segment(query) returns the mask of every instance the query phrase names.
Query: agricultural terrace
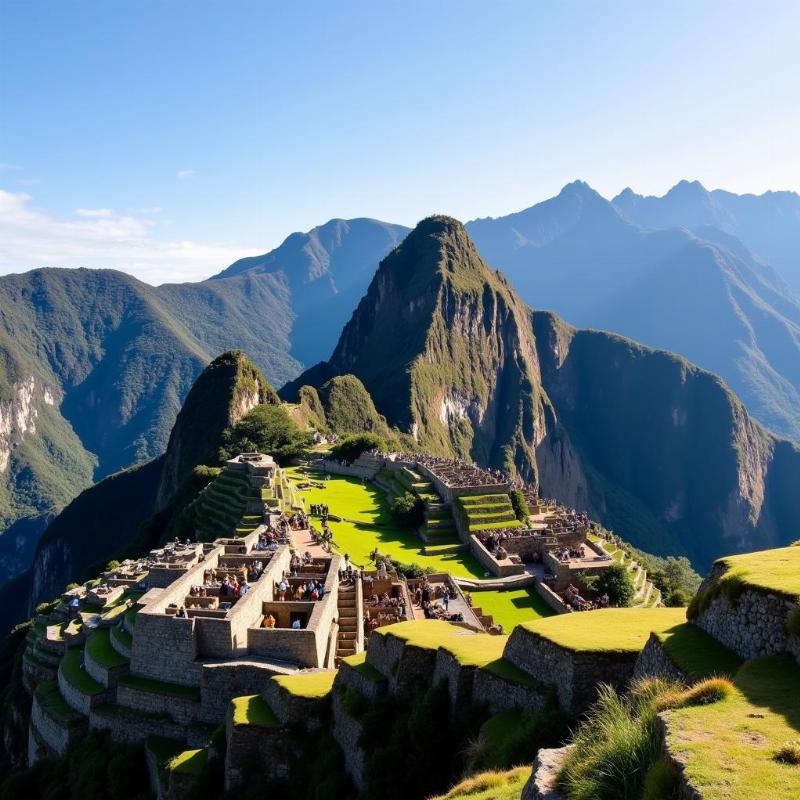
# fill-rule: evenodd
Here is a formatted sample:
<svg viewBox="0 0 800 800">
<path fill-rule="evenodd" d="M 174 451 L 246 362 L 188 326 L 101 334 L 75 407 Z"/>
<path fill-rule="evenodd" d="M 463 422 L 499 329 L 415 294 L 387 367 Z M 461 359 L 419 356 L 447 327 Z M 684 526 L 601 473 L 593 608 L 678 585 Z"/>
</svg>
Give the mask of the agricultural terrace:
<svg viewBox="0 0 800 800">
<path fill-rule="evenodd" d="M 769 800 L 800 797 L 800 767 L 790 762 L 792 746 L 800 737 L 800 666 L 787 656 L 772 656 L 747 662 L 734 677 L 736 692 L 716 703 L 679 709 L 666 714 L 666 742 L 671 755 L 679 759 L 691 784 L 702 793 L 703 800 L 728 800 L 733 797 L 751 800 Z M 784 749 L 790 750 L 788 759 L 781 754 Z"/>
<path fill-rule="evenodd" d="M 671 628 L 685 621 L 686 610 L 682 608 L 660 608 L 613 608 L 596 610 L 590 613 L 566 614 L 524 623 L 522 627 L 567 650 L 578 652 L 638 652 L 643 649 L 651 633 Z"/>
<path fill-rule="evenodd" d="M 401 528 L 394 522 L 385 493 L 374 485 L 351 477 L 332 475 L 323 489 L 314 487 L 298 490 L 308 510 L 311 504 L 327 504 L 331 513 L 343 518 L 342 522 L 329 521 L 329 526 L 333 532 L 335 546 L 341 554 L 348 553 L 352 561 L 359 566 L 369 564 L 369 554 L 377 547 L 381 553 L 407 564 L 414 563 L 437 572 L 446 572 L 458 577 L 486 578 L 486 571 L 469 552 L 423 554 L 421 541 L 413 531 Z M 476 591 L 472 593 L 474 605 L 490 615 L 508 631 L 519 623 L 549 616 L 554 613 L 533 589 L 518 589 L 509 591 Z M 286 469 L 286 475 L 296 484 L 307 481 L 309 477 L 294 467 Z M 320 477 L 313 476 L 314 483 L 322 482 Z"/>
<path fill-rule="evenodd" d="M 724 565 L 727 569 L 721 579 L 721 583 L 736 582 L 742 587 L 750 587 L 769 592 L 774 592 L 790 598 L 800 598 L 800 546 L 790 546 L 782 548 L 731 556 L 720 559 L 715 563 Z"/>
</svg>

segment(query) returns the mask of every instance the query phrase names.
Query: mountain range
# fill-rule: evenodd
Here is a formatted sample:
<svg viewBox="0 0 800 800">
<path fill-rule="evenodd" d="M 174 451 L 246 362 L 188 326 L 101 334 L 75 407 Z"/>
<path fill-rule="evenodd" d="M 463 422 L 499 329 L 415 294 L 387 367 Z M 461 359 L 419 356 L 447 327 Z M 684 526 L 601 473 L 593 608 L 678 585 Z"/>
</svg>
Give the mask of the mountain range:
<svg viewBox="0 0 800 800">
<path fill-rule="evenodd" d="M 719 378 L 670 353 L 654 350 L 614 334 L 573 328 L 551 313 L 532 311 L 521 300 L 504 275 L 487 266 L 463 226 L 449 217 L 426 218 L 382 263 L 328 361 L 314 366 L 281 390 L 282 399 L 293 400 L 304 385 L 317 386 L 337 375 L 351 374 L 360 380 L 389 424 L 410 433 L 422 450 L 442 455 L 454 455 L 517 474 L 538 485 L 543 494 L 584 509 L 642 549 L 661 554 L 685 554 L 704 567 L 719 553 L 771 546 L 793 537 L 800 522 L 800 498 L 795 490 L 800 472 L 800 448 L 765 431 Z"/>
<path fill-rule="evenodd" d="M 0 582 L 29 565 L 37 542 L 56 512 L 92 482 L 134 464 L 142 464 L 164 452 L 173 422 L 193 381 L 218 352 L 241 347 L 275 387 L 295 378 L 306 365 L 328 359 L 339 368 L 351 354 L 345 341 L 332 353 L 334 343 L 370 284 L 378 264 L 409 232 L 404 226 L 363 218 L 331 221 L 306 233 L 292 234 L 274 251 L 237 262 L 213 278 L 199 283 L 152 287 L 115 271 L 42 269 L 0 277 L 0 532 Z M 798 246 L 797 196 L 787 192 L 741 197 L 682 182 L 662 198 L 642 198 L 628 189 L 610 202 L 578 181 L 553 198 L 516 214 L 466 223 L 466 230 L 487 262 L 506 274 L 493 277 L 494 298 L 505 303 L 512 285 L 525 305 L 551 310 L 578 327 L 609 330 L 678 354 L 723 377 L 757 420 L 776 433 L 800 441 L 800 307 L 790 285 L 795 280 Z M 411 410 L 393 413 L 388 388 L 373 387 L 378 408 L 392 423 L 411 420 Z M 490 435 L 466 431 L 465 436 L 488 458 L 496 448 Z M 357 357 L 391 363 L 409 343 L 397 341 L 384 359 L 379 351 Z M 461 374 L 457 390 L 486 391 Z M 447 413 L 459 420 L 458 399 Z M 441 433 L 428 424 L 432 442 Z"/>
</svg>

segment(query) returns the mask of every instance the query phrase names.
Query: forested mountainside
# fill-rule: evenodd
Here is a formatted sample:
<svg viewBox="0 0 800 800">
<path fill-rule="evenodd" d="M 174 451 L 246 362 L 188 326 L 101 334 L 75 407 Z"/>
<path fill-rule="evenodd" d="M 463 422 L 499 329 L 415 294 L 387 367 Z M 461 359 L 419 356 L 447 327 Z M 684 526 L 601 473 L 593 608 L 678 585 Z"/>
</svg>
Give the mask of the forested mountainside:
<svg viewBox="0 0 800 800">
<path fill-rule="evenodd" d="M 277 396 L 260 371 L 241 351 L 231 351 L 219 356 L 202 372 L 193 385 L 173 427 L 166 452 L 153 460 L 110 476 L 82 492 L 51 523 L 38 543 L 31 568 L 20 576 L 0 587 L 0 630 L 6 631 L 14 621 L 29 615 L 40 598 L 58 594 L 69 581 L 94 567 L 120 555 L 130 546 L 145 522 L 162 510 L 181 493 L 197 465 L 215 463 L 223 429 L 237 423 L 255 405 L 278 402 Z"/>
<path fill-rule="evenodd" d="M 654 228 L 682 227 L 696 229 L 705 226 L 712 226 L 738 238 L 758 257 L 781 271 L 796 292 L 800 292 L 800 195 L 790 191 L 768 191 L 761 195 L 748 194 L 740 195 L 722 190 L 708 191 L 700 182 L 682 180 L 661 197 L 639 195 L 628 187 L 611 201 L 626 219 L 644 226 Z"/>
<path fill-rule="evenodd" d="M 381 258 L 407 230 L 402 227 L 365 219 L 333 221 L 306 234 L 292 234 L 281 247 L 262 257 L 236 262 L 221 276 L 199 283 L 151 287 L 123 273 L 106 270 L 45 269 L 0 277 L 0 582 L 26 566 L 37 540 L 52 515 L 94 481 L 131 465 L 143 463 L 163 453 L 176 415 L 194 379 L 212 358 L 230 348 L 243 348 L 274 385 L 281 385 L 303 368 L 295 352 L 314 361 L 327 356 L 345 320 L 349 317 Z"/>
<path fill-rule="evenodd" d="M 759 260 L 715 217 L 698 215 L 673 222 L 692 226 L 693 230 L 672 228 L 660 230 L 645 229 L 621 215 L 620 206 L 629 214 L 631 203 L 612 204 L 581 181 L 566 186 L 558 196 L 515 214 L 466 224 L 482 256 L 493 266 L 503 270 L 524 301 L 536 308 L 552 310 L 576 326 L 614 331 L 654 347 L 670 350 L 723 377 L 756 418 L 776 433 L 800 441 L 800 301 L 774 269 Z M 633 219 L 668 226 L 669 218 L 640 215 Z M 793 252 L 800 260 L 800 243 Z"/>
<path fill-rule="evenodd" d="M 777 439 L 755 422 L 720 379 L 669 353 L 659 352 L 611 334 L 575 330 L 551 314 L 532 314 L 504 279 L 482 260 L 461 224 L 444 216 L 424 220 L 382 263 L 368 291 L 343 333 L 330 361 L 313 367 L 281 391 L 283 399 L 295 399 L 304 384 L 320 386 L 333 376 L 351 373 L 360 379 L 389 423 L 411 433 L 424 450 L 476 459 L 481 464 L 513 470 L 538 483 L 544 494 L 585 509 L 640 547 L 659 553 L 686 553 L 701 567 L 718 553 L 784 543 L 800 525 L 800 499 L 797 493 L 800 453 L 794 445 Z"/>
</svg>

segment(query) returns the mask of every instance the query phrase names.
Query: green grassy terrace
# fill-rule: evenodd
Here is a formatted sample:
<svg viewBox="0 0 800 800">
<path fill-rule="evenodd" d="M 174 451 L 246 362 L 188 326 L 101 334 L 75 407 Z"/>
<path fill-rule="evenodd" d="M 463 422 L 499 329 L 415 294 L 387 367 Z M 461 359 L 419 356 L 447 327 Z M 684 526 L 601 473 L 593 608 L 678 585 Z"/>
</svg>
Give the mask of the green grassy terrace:
<svg viewBox="0 0 800 800">
<path fill-rule="evenodd" d="M 82 666 L 83 658 L 83 648 L 68 648 L 61 662 L 59 669 L 65 680 L 74 688 L 81 693 L 87 695 L 95 695 L 104 692 L 104 687 L 90 676 Z"/>
<path fill-rule="evenodd" d="M 734 582 L 746 587 L 750 587 L 769 592 L 774 592 L 792 599 L 800 598 L 800 545 L 774 549 L 726 557 L 718 560 L 716 564 L 722 564 L 728 569 L 721 579 L 721 583 Z"/>
<path fill-rule="evenodd" d="M 64 725 L 79 722 L 84 718 L 70 707 L 59 691 L 58 685 L 55 680 L 41 681 L 36 687 L 36 699 L 44 712 Z"/>
<path fill-rule="evenodd" d="M 484 614 L 491 615 L 494 622 L 502 624 L 505 630 L 510 632 L 512 628 L 521 623 L 551 616 L 555 613 L 535 590 L 529 588 L 506 590 L 475 590 L 471 592 L 474 608 L 480 608 Z"/>
<path fill-rule="evenodd" d="M 110 641 L 110 633 L 109 629 L 98 629 L 89 636 L 86 641 L 85 648 L 87 654 L 94 662 L 105 669 L 112 669 L 128 665 L 128 659 L 118 653 L 112 647 Z"/>
<path fill-rule="evenodd" d="M 260 695 L 249 695 L 232 699 L 233 719 L 234 725 L 251 725 L 259 727 L 270 728 L 279 727 L 279 722 L 273 711 Z"/>
<path fill-rule="evenodd" d="M 507 640 L 506 636 L 493 636 L 488 634 L 474 633 L 440 620 L 416 620 L 403 622 L 377 629 L 371 636 L 380 636 L 391 635 L 403 641 L 409 646 L 431 650 L 443 649 L 455 657 L 461 666 L 483 666 L 500 658 Z"/>
<path fill-rule="evenodd" d="M 594 611 L 559 615 L 524 623 L 521 627 L 565 649 L 576 652 L 638 652 L 643 649 L 651 632 L 659 632 L 675 626 L 685 621 L 686 610 L 682 608 L 614 608 Z"/>
<path fill-rule="evenodd" d="M 336 672 L 332 671 L 318 671 L 320 672 L 299 673 L 295 675 L 284 675 L 272 677 L 274 681 L 283 689 L 295 697 L 310 699 L 319 699 L 328 695 L 331 691 Z"/>
<path fill-rule="evenodd" d="M 699 680 L 714 676 L 732 677 L 738 670 L 742 663 L 741 658 L 697 626 L 686 622 L 655 633 L 672 662 L 693 680 Z"/>
<path fill-rule="evenodd" d="M 684 762 L 686 777 L 701 793 L 704 800 L 728 800 L 733 797 L 751 800 L 771 800 L 800 797 L 800 766 L 783 762 L 776 757 L 782 746 L 800 740 L 800 666 L 789 657 L 779 656 L 757 659 L 746 663 L 733 678 L 736 690 L 731 696 L 713 704 L 683 708 L 665 714 L 669 750 Z"/>
</svg>

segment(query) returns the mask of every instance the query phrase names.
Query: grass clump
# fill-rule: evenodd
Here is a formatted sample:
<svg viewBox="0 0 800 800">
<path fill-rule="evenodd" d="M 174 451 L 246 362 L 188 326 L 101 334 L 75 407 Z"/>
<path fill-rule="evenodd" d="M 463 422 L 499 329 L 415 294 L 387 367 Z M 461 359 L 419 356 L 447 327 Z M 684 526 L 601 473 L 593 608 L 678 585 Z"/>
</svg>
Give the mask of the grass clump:
<svg viewBox="0 0 800 800">
<path fill-rule="evenodd" d="M 664 697 L 672 697 L 681 690 L 679 685 L 658 679 L 635 682 L 628 696 L 620 696 L 612 687 L 605 685 L 600 687 L 598 699 L 590 709 L 586 719 L 575 731 L 573 739 L 574 746 L 567 754 L 558 778 L 569 800 L 641 800 L 645 774 L 661 755 L 661 736 L 657 723 L 657 712 Z"/>
<path fill-rule="evenodd" d="M 447 793 L 436 797 L 431 800 L 519 800 L 523 788 L 530 774 L 530 767 L 517 767 L 507 771 L 487 771 L 470 777 L 453 786 Z"/>
<path fill-rule="evenodd" d="M 787 742 L 779 748 L 774 757 L 776 761 L 795 766 L 800 765 L 800 739 L 795 741 Z"/>
<path fill-rule="evenodd" d="M 733 683 L 729 680 L 721 677 L 715 677 L 703 680 L 695 684 L 685 691 L 682 698 L 682 705 L 692 706 L 709 704 L 721 701 L 732 695 L 735 690 Z"/>
</svg>

